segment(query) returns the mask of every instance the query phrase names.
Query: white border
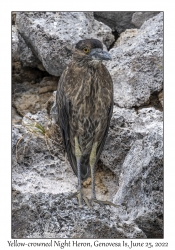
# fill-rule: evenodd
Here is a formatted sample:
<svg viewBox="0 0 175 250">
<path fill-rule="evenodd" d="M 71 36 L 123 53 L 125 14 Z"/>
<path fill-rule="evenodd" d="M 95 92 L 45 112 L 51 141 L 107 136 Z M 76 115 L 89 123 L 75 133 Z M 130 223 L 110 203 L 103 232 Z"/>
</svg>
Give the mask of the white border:
<svg viewBox="0 0 175 250">
<path fill-rule="evenodd" d="M 0 48 L 1 48 L 0 67 L 1 71 L 0 96 L 1 131 L 0 150 L 1 155 L 0 160 L 0 186 L 1 197 L 0 214 L 0 243 L 1 249 L 7 249 L 8 247 L 7 240 L 11 240 L 11 11 L 54 11 L 118 11 L 164 11 L 164 23 L 165 27 L 164 36 L 164 61 L 165 69 L 164 76 L 165 82 L 164 84 L 165 92 L 164 139 L 165 154 L 164 177 L 165 178 L 164 185 L 164 198 L 165 217 L 164 224 L 164 239 L 158 242 L 169 242 L 169 249 L 174 249 L 173 245 L 175 245 L 174 227 L 175 219 L 174 185 L 175 181 L 175 130 L 175 102 L 175 81 L 174 77 L 175 67 L 175 41 L 174 37 L 175 15 L 174 0 L 161 1 L 156 0 L 138 1 L 134 0 L 116 1 L 82 1 L 61 1 L 57 0 L 41 1 L 32 0 L 28 1 L 16 0 L 9 0 L 1 2 L 1 10 L 0 21 L 1 29 Z M 156 240 L 152 240 L 154 243 Z"/>
</svg>

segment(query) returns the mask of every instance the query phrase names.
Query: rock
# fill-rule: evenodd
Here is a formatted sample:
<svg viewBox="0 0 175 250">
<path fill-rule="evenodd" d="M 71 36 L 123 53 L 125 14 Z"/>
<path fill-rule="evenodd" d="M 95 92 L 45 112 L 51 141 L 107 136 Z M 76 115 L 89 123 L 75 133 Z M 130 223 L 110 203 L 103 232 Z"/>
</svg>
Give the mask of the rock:
<svg viewBox="0 0 175 250">
<path fill-rule="evenodd" d="M 15 25 L 16 19 L 16 12 L 12 11 L 12 25 Z"/>
<path fill-rule="evenodd" d="M 30 67 L 35 68 L 35 67 L 43 71 L 45 71 L 45 70 L 42 64 L 38 58 L 33 54 L 32 50 L 28 46 L 24 40 L 21 36 L 18 30 L 16 25 L 12 25 L 12 61 L 14 62 L 18 62 L 20 63 L 22 67 Z"/>
<path fill-rule="evenodd" d="M 47 86 L 40 88 L 39 91 L 40 94 L 48 92 L 52 92 L 57 90 L 57 86 Z"/>
<path fill-rule="evenodd" d="M 158 97 L 161 95 L 162 91 L 160 93 L 156 92 L 152 94 L 151 95 L 149 99 L 149 100 L 148 104 L 143 106 L 144 107 L 154 107 L 154 108 L 159 110 L 162 111 L 163 111 L 163 107 L 161 103 L 161 99 Z"/>
<path fill-rule="evenodd" d="M 76 199 L 69 200 L 68 194 L 64 193 L 55 194 L 38 192 L 34 194 L 30 192 L 22 193 L 15 190 L 12 193 L 13 200 L 12 219 L 12 237 L 15 238 L 70 238 L 76 239 L 83 238 L 107 238 L 111 239 L 124 238 L 146 238 L 145 234 L 133 222 L 132 224 L 121 222 L 118 218 L 116 212 L 115 221 L 110 212 L 110 208 L 104 208 L 97 205 L 92 211 L 86 206 L 82 209 L 78 207 Z"/>
<path fill-rule="evenodd" d="M 105 12 L 101 11 L 103 12 L 94 12 L 94 16 L 98 21 L 102 22 L 110 27 L 113 31 L 117 31 L 118 33 L 119 34 L 123 32 L 127 29 L 140 28 L 143 23 L 149 19 L 161 12 L 159 11 L 146 11 L 140 12 L 126 11 L 128 12 L 122 11 L 116 11 L 108 12 L 110 11 Z"/>
<path fill-rule="evenodd" d="M 21 84 L 22 83 L 17 84 L 13 84 L 13 93 L 14 91 L 13 98 L 13 104 L 17 110 L 19 114 L 21 114 L 23 116 L 29 112 L 32 112 L 30 113 L 34 114 L 38 111 L 42 110 L 43 109 L 47 109 L 47 103 L 52 95 L 52 92 L 55 88 L 52 86 L 45 87 L 41 88 L 39 83 L 35 84 L 31 84 L 30 82 L 24 82 Z M 51 87 L 51 89 L 48 88 Z"/>
<path fill-rule="evenodd" d="M 22 121 L 22 117 L 20 116 L 19 115 L 14 107 L 12 107 L 12 114 L 11 112 L 12 116 L 12 123 L 21 123 Z"/>
<path fill-rule="evenodd" d="M 19 59 L 22 65 L 22 67 L 28 67 L 35 68 L 35 67 L 43 71 L 45 71 L 45 70 L 41 62 L 34 54 L 31 49 L 26 43 L 22 36 L 19 33 L 18 37 L 19 35 L 19 51 L 18 49 L 19 55 Z"/>
<path fill-rule="evenodd" d="M 92 12 L 17 12 L 16 19 L 16 23 L 18 27 L 19 31 L 21 35 L 32 51 L 35 56 L 41 61 L 44 67 L 51 75 L 60 76 L 63 71 L 68 63 L 70 62 L 74 46 L 79 40 L 87 38 L 96 38 L 100 40 L 108 47 L 114 42 L 114 38 L 109 27 L 95 20 Z"/>
<path fill-rule="evenodd" d="M 18 61 L 19 59 L 19 54 L 18 50 L 19 40 L 18 33 L 17 29 L 15 25 L 12 25 L 12 61 Z"/>
<path fill-rule="evenodd" d="M 159 11 L 145 11 L 141 12 L 136 12 L 133 14 L 131 22 L 136 26 L 134 27 L 140 28 L 144 22 L 153 17 L 159 13 L 161 12 Z"/>
<path fill-rule="evenodd" d="M 56 101 L 56 95 L 57 91 L 55 91 L 54 90 L 53 95 L 51 100 L 52 104 L 50 111 L 51 118 L 53 122 L 54 123 L 58 124 L 59 123 L 58 114 L 58 109 Z"/>
<path fill-rule="evenodd" d="M 45 131 L 46 133 L 46 131 L 49 126 L 51 122 L 46 111 L 46 110 L 42 109 L 44 110 L 39 111 L 35 114 L 34 115 L 30 113 L 28 113 L 24 116 L 22 121 L 22 125 L 26 127 L 31 126 L 35 126 L 35 122 L 39 123 L 44 129 Z"/>
<path fill-rule="evenodd" d="M 163 91 L 161 91 L 158 96 L 160 102 L 163 108 L 164 99 L 163 101 Z"/>
<path fill-rule="evenodd" d="M 38 161 L 38 157 L 43 156 L 43 160 L 48 158 L 46 157 L 51 157 L 51 151 L 55 148 L 55 144 L 59 142 L 59 146 L 60 154 L 61 156 L 63 153 L 62 145 L 58 137 L 60 136 L 59 131 L 57 131 L 53 140 L 52 139 L 52 134 L 55 128 L 54 126 L 49 130 L 51 125 L 51 121 L 48 116 L 47 112 L 45 109 L 41 111 L 38 111 L 35 115 L 28 113 L 23 117 L 21 125 L 14 125 L 13 123 L 12 130 L 12 153 L 15 158 L 12 157 L 14 161 L 19 164 L 19 169 L 21 164 L 25 164 L 19 159 L 26 159 L 26 164 L 31 164 L 31 168 L 34 160 Z M 46 150 L 47 154 L 50 156 L 46 156 Z M 57 156 L 58 157 L 58 152 L 56 152 Z M 49 149 L 49 144 L 50 146 L 50 152 Z M 48 135 L 50 139 L 47 138 Z M 48 144 L 46 143 L 48 139 Z"/>
<path fill-rule="evenodd" d="M 44 77 L 40 83 L 40 86 L 44 87 L 45 86 L 58 86 L 58 77 L 50 76 L 46 76 L 48 77 Z"/>
<path fill-rule="evenodd" d="M 56 77 L 44 77 L 42 81 L 40 82 L 40 86 L 41 86 L 39 90 L 40 95 L 42 93 L 43 93 L 47 92 L 52 91 L 52 92 L 57 90 L 58 82 L 58 78 Z"/>
<path fill-rule="evenodd" d="M 133 130 L 134 123 L 137 116 L 133 108 L 132 110 L 121 108 L 114 106 L 113 115 L 111 120 L 110 127 L 106 141 L 100 158 L 104 165 L 106 166 L 117 175 L 117 182 L 116 184 L 118 185 L 119 178 L 124 160 L 130 148 L 133 141 L 137 136 L 135 132 Z"/>
<path fill-rule="evenodd" d="M 24 67 L 22 65 L 20 61 L 14 61 L 16 62 L 12 62 L 12 85 L 22 83 L 26 81 L 33 83 L 37 83 L 41 81 L 44 76 L 48 75 L 48 73 L 46 72 L 44 72 L 36 68 Z"/>
<path fill-rule="evenodd" d="M 126 41 L 130 38 L 135 37 L 138 33 L 138 29 L 127 29 L 123 32 L 122 32 L 117 40 L 114 45 L 113 48 L 120 46 L 126 43 L 128 42 Z"/>
<path fill-rule="evenodd" d="M 112 77 L 114 85 L 114 102 L 120 107 L 132 108 L 133 107 L 138 107 L 149 103 L 151 94 L 160 92 L 163 88 L 163 12 L 145 22 L 140 29 L 135 37 L 128 39 L 126 43 L 119 46 L 110 50 L 112 60 L 106 64 Z"/>
<path fill-rule="evenodd" d="M 119 178 L 125 160 L 130 150 L 132 145 L 135 141 L 139 139 L 143 139 L 153 128 L 158 126 L 162 126 L 163 120 L 163 116 L 161 112 L 153 108 L 146 108 L 138 110 L 137 112 L 133 109 L 129 109 L 121 108 L 114 106 L 113 114 L 108 135 L 102 154 L 100 158 L 105 166 L 115 173 L 118 178 Z"/>
<path fill-rule="evenodd" d="M 21 67 L 20 63 L 16 62 L 13 65 L 13 83 L 12 87 L 13 99 L 13 104 L 17 111 L 17 112 L 23 116 L 29 112 L 33 113 L 34 114 L 43 109 L 47 109 L 48 113 L 49 114 L 50 114 L 50 110 L 53 103 L 54 102 L 50 103 L 50 99 L 52 96 L 52 92 L 56 90 L 57 89 L 58 81 L 58 77 L 51 76 L 47 76 L 43 77 L 42 76 L 43 73 L 37 69 L 25 68 L 26 69 L 22 68 Z"/>
<path fill-rule="evenodd" d="M 114 110 L 109 132 L 102 154 L 100 158 L 104 165 L 112 170 L 116 175 L 116 183 L 119 187 L 113 201 L 118 205 L 122 205 L 124 209 L 119 212 L 121 221 L 127 220 L 129 224 L 133 220 L 137 225 L 145 234 L 149 238 L 163 238 L 163 113 L 160 111 L 153 108 L 142 108 L 137 110 L 114 107 Z"/>
<path fill-rule="evenodd" d="M 142 231 L 146 234 L 147 238 L 163 238 L 163 122 L 156 122 L 153 117 L 146 116 L 143 110 L 141 110 L 140 115 L 146 124 L 148 122 L 146 129 L 144 125 L 140 121 L 139 123 L 143 126 L 139 131 L 144 131 L 145 130 L 145 135 L 142 139 L 137 139 L 132 145 L 125 159 L 123 164 L 119 182 L 119 188 L 114 199 L 116 204 L 124 206 L 126 209 L 125 213 L 120 213 L 121 218 L 127 214 L 130 219 L 135 222 Z"/>
<path fill-rule="evenodd" d="M 120 35 L 120 33 L 125 31 L 126 29 L 130 29 L 135 28 L 135 25 L 131 22 L 132 18 L 132 17 L 135 12 L 131 11 L 116 11 L 108 12 L 110 11 L 105 12 L 101 11 L 103 12 L 94 12 L 94 17 L 99 21 L 104 23 L 110 27 L 113 31 L 117 31 Z"/>
</svg>

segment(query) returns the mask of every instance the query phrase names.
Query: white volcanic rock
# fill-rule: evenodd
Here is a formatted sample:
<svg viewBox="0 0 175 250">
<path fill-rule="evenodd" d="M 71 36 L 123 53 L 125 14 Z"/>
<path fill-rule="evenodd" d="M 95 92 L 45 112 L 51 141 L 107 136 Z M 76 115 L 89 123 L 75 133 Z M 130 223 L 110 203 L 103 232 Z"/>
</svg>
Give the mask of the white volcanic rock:
<svg viewBox="0 0 175 250">
<path fill-rule="evenodd" d="M 149 101 L 151 94 L 159 92 L 163 89 L 163 13 L 161 13 L 145 22 L 140 29 L 135 37 L 129 39 L 122 45 L 117 47 L 110 50 L 112 61 L 107 62 L 107 66 L 109 70 L 113 80 L 114 86 L 114 101 L 118 106 L 123 107 L 129 108 L 137 106 L 138 107 L 145 104 L 149 103 Z"/>
<path fill-rule="evenodd" d="M 70 61 L 74 47 L 74 46 L 79 40 L 89 38 L 95 38 L 101 40 L 108 48 L 114 41 L 114 37 L 110 28 L 104 24 L 94 19 L 92 12 L 17 12 L 16 17 L 16 24 L 19 30 L 20 34 L 32 51 L 35 57 L 39 59 L 46 71 L 55 76 L 60 76 L 66 66 Z"/>
</svg>

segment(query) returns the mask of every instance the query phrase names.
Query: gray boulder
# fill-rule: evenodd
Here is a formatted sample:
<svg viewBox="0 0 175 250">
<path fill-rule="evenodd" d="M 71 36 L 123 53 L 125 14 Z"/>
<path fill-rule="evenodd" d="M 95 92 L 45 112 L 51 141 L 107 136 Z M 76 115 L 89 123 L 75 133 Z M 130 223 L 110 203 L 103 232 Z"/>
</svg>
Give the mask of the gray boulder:
<svg viewBox="0 0 175 250">
<path fill-rule="evenodd" d="M 127 213 L 128 219 L 134 221 L 138 226 L 144 232 L 148 238 L 163 238 L 163 130 L 162 123 L 158 123 L 156 124 L 154 120 L 151 125 L 149 123 L 149 132 L 141 139 L 136 140 L 132 145 L 125 159 L 123 164 L 119 182 L 119 188 L 114 199 L 115 203 L 122 206 L 126 208 L 126 213 L 120 213 L 120 216 L 125 218 Z"/>
<path fill-rule="evenodd" d="M 45 71 L 45 70 L 41 62 L 33 53 L 31 49 L 26 43 L 22 36 L 21 37 L 20 32 L 18 36 L 19 38 L 19 46 L 18 51 L 19 55 L 19 59 L 22 65 L 22 67 L 30 67 L 35 68 L 35 67 L 43 71 Z"/>
<path fill-rule="evenodd" d="M 137 111 L 129 109 L 114 107 L 113 117 L 111 122 L 108 136 L 101 157 L 101 161 L 116 174 L 116 183 L 118 183 L 118 189 L 113 201 L 119 206 L 119 216 L 122 221 L 126 220 L 129 224 L 133 220 L 137 225 L 145 234 L 149 238 L 163 238 L 163 113 L 153 108 L 144 108 Z M 122 205 L 123 209 L 120 211 Z"/>
<path fill-rule="evenodd" d="M 162 108 L 163 106 L 163 101 L 164 103 L 163 98 L 163 90 L 159 93 L 158 97 L 160 104 L 161 102 Z"/>
<path fill-rule="evenodd" d="M 119 178 L 125 159 L 129 152 L 132 146 L 135 141 L 143 139 L 150 131 L 158 126 L 162 126 L 163 120 L 163 115 L 160 111 L 153 108 L 147 108 L 141 109 L 136 112 L 134 109 L 129 109 L 121 108 L 114 106 L 113 116 L 110 124 L 110 128 L 106 142 L 100 158 L 105 166 L 107 166 L 110 170 L 114 172 L 118 178 Z"/>
<path fill-rule="evenodd" d="M 12 106 L 11 114 L 12 118 L 12 122 L 13 124 L 20 123 L 21 123 L 22 119 L 21 115 L 20 117 L 19 114 L 18 115 L 17 110 Z"/>
<path fill-rule="evenodd" d="M 117 47 L 110 50 L 111 55 L 113 60 L 106 64 L 110 72 L 113 79 L 114 87 L 114 102 L 120 107 L 124 107 L 128 108 L 137 107 L 144 105 L 149 104 L 150 100 L 150 96 L 155 93 L 159 93 L 163 88 L 163 13 L 161 13 L 145 22 L 140 29 L 135 37 L 128 39 L 127 42 Z"/>
<path fill-rule="evenodd" d="M 15 25 L 12 25 L 12 61 L 14 62 L 19 60 L 19 53 L 18 49 L 19 43 L 18 31 Z"/>
<path fill-rule="evenodd" d="M 145 233 L 148 238 L 159 238 L 163 237 L 163 116 L 162 112 L 153 108 L 146 108 L 140 109 L 137 113 L 133 110 L 128 110 L 123 108 L 115 107 L 108 137 L 101 156 L 102 162 L 116 174 L 119 188 L 114 198 L 114 202 L 125 209 L 119 212 L 121 220 L 134 221 L 138 226 Z"/>
<path fill-rule="evenodd" d="M 134 28 L 135 28 L 135 25 L 131 22 L 132 18 L 132 17 L 134 13 L 133 11 L 114 11 L 110 12 L 94 12 L 94 16 L 97 20 L 102 22 L 109 26 L 113 31 L 117 31 L 119 34 L 127 29 Z"/>
<path fill-rule="evenodd" d="M 15 25 L 16 19 L 16 12 L 12 11 L 11 13 L 12 17 L 12 25 Z"/>
<path fill-rule="evenodd" d="M 13 199 L 12 220 L 12 238 L 57 238 L 61 239 L 65 238 L 82 239 L 89 239 L 106 238 L 110 239 L 133 238 L 146 238 L 146 235 L 138 227 L 135 223 L 130 223 L 121 221 L 116 212 L 111 212 L 111 208 L 108 207 L 104 208 L 98 205 L 91 211 L 86 205 L 83 209 L 79 208 L 76 199 L 69 199 L 69 193 L 62 193 L 56 194 L 50 193 L 36 192 L 36 194 L 25 192 L 27 193 L 22 193 L 13 189 L 12 194 Z"/>
<path fill-rule="evenodd" d="M 149 19 L 161 12 L 159 11 L 144 11 L 140 12 L 128 11 L 111 11 L 113 12 L 108 11 L 104 12 L 103 11 L 99 12 L 94 12 L 94 16 L 98 21 L 102 22 L 110 27 L 113 31 L 117 31 L 118 35 L 119 34 L 123 32 L 127 29 L 140 28 L 143 23 Z"/>
<path fill-rule="evenodd" d="M 16 109 L 20 115 L 21 114 L 23 116 L 29 112 L 34 114 L 39 111 L 48 107 L 48 104 L 47 106 L 49 100 L 52 96 L 52 91 L 53 91 L 57 88 L 56 83 L 56 81 L 51 80 L 49 81 L 40 81 L 46 84 L 50 82 L 50 84 L 55 84 L 48 86 L 50 85 L 43 86 L 38 83 L 34 84 L 29 83 L 31 82 L 26 81 L 22 83 L 17 84 L 13 84 L 14 93 L 13 98 L 13 104 Z"/>
<path fill-rule="evenodd" d="M 136 12 L 133 14 L 131 22 L 136 26 L 134 27 L 140 28 L 145 21 L 153 17 L 159 13 L 161 12 L 159 11 L 144 11 L 140 12 Z"/>
<path fill-rule="evenodd" d="M 33 53 L 31 49 L 28 46 L 20 34 L 16 25 L 12 25 L 12 61 L 15 62 L 20 62 L 22 67 L 28 67 L 37 68 L 44 71 L 45 70 L 40 61 Z"/>
<path fill-rule="evenodd" d="M 114 48 L 122 45 L 127 43 L 128 39 L 129 39 L 133 37 L 137 36 L 138 32 L 138 29 L 126 29 L 125 31 L 121 33 L 119 37 L 116 41 L 113 47 Z"/>
<path fill-rule="evenodd" d="M 74 46 L 79 40 L 87 38 L 96 38 L 100 40 L 108 47 L 114 42 L 114 37 L 110 28 L 104 24 L 99 22 L 94 19 L 92 12 L 24 12 L 17 12 L 16 17 L 16 25 L 18 26 L 19 32 L 22 37 L 28 46 L 31 50 L 35 57 L 39 59 L 46 71 L 55 76 L 60 76 L 62 72 L 71 59 L 72 53 Z"/>
</svg>

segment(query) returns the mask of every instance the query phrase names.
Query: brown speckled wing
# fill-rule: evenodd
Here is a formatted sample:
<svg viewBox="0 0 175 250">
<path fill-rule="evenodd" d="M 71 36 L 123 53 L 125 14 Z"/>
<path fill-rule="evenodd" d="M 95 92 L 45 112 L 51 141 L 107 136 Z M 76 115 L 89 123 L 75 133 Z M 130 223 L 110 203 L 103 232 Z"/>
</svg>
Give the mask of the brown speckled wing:
<svg viewBox="0 0 175 250">
<path fill-rule="evenodd" d="M 100 144 L 99 145 L 97 149 L 97 150 L 96 165 L 99 159 L 105 143 L 108 133 L 110 122 L 112 116 L 113 110 L 113 101 L 112 101 L 109 111 L 108 119 L 106 129 L 103 137 Z"/>
<path fill-rule="evenodd" d="M 69 112 L 70 101 L 64 92 L 64 90 L 63 88 L 65 83 L 67 72 L 67 70 L 65 70 L 62 75 L 59 81 L 59 85 L 58 86 L 56 100 L 58 107 L 59 123 L 61 131 L 63 141 L 64 145 L 67 155 L 68 159 L 73 170 L 76 175 L 77 175 L 77 172 L 76 159 L 72 151 L 72 149 L 70 139 L 70 133 L 69 120 L 70 110 Z"/>
</svg>

